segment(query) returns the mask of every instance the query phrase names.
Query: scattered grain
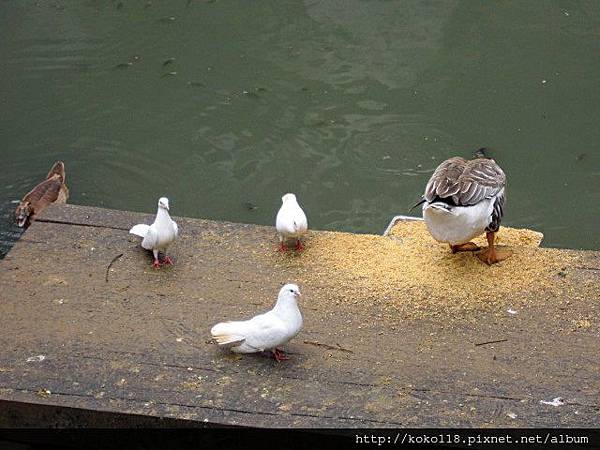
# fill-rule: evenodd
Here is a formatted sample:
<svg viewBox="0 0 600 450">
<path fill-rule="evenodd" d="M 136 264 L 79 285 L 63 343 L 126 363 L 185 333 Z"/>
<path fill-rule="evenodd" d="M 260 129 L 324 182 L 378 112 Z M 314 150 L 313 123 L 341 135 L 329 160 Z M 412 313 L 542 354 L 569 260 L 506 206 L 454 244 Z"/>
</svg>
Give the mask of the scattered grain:
<svg viewBox="0 0 600 450">
<path fill-rule="evenodd" d="M 325 287 L 335 293 L 335 300 L 342 313 L 344 306 L 367 302 L 381 309 L 385 318 L 400 315 L 405 318 L 440 317 L 460 317 L 463 321 L 470 312 L 494 309 L 504 316 L 507 307 L 520 305 L 514 297 L 543 300 L 553 290 L 560 288 L 558 273 L 569 263 L 571 256 L 563 251 L 539 248 L 543 235 L 535 231 L 502 227 L 497 235 L 497 244 L 512 251 L 512 257 L 491 267 L 481 262 L 473 252 L 452 254 L 448 245 L 436 242 L 429 234 L 423 222 L 398 222 L 387 237 L 375 235 L 328 232 L 312 233 L 307 241 L 306 250 L 299 254 L 276 255 L 269 249 L 265 249 L 282 267 L 296 272 L 298 282 Z M 484 234 L 474 242 L 483 247 L 486 243 Z M 522 295 L 534 291 L 535 295 Z"/>
</svg>

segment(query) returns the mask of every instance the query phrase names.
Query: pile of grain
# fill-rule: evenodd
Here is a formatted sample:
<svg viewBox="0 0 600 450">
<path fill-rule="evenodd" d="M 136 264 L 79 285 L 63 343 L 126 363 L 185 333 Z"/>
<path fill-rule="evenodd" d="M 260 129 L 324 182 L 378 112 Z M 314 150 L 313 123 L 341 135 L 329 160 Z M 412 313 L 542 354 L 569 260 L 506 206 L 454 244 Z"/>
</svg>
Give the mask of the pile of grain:
<svg viewBox="0 0 600 450">
<path fill-rule="evenodd" d="M 382 302 L 404 312 L 406 317 L 437 315 L 441 310 L 444 315 L 453 310 L 459 311 L 495 308 L 510 306 L 514 297 L 529 291 L 536 293 L 536 298 L 541 298 L 545 289 L 552 290 L 563 266 L 567 263 L 565 254 L 555 250 L 538 248 L 543 235 L 534 231 L 502 227 L 497 236 L 497 244 L 513 251 L 512 257 L 491 267 L 483 263 L 471 252 L 452 254 L 448 245 L 436 242 L 429 234 L 424 222 L 399 222 L 391 231 L 389 237 L 332 232 L 311 234 L 305 252 L 295 257 L 287 257 L 288 267 L 301 269 L 301 282 L 328 287 L 336 292 L 345 292 L 343 298 L 352 301 L 358 298 Z M 474 241 L 481 246 L 486 246 L 485 235 Z"/>
</svg>

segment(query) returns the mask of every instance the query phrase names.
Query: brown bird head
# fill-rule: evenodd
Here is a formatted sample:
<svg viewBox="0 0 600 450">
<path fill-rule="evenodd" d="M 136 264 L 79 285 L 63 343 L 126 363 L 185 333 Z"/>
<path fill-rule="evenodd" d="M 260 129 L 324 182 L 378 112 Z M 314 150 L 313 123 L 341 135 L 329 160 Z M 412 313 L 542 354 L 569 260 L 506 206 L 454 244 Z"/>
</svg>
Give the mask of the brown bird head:
<svg viewBox="0 0 600 450">
<path fill-rule="evenodd" d="M 27 201 L 21 201 L 17 207 L 15 211 L 15 217 L 18 227 L 24 228 L 30 224 L 30 217 L 33 212 L 33 208 L 31 202 Z"/>
<path fill-rule="evenodd" d="M 61 161 L 57 161 L 48 173 L 46 179 L 51 179 L 54 175 L 58 175 L 60 178 L 61 182 L 65 183 L 66 181 L 65 167 L 63 162 Z"/>
</svg>

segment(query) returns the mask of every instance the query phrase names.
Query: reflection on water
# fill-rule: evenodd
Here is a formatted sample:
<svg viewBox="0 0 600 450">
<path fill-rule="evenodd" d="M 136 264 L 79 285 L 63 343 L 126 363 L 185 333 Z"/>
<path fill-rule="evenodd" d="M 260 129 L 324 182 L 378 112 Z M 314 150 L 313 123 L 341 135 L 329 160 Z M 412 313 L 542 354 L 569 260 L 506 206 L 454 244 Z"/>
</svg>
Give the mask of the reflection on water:
<svg viewBox="0 0 600 450">
<path fill-rule="evenodd" d="M 600 94 L 597 88 L 600 6 L 597 2 L 526 2 L 476 3 L 469 1 L 284 1 L 80 2 L 1 2 L 0 7 L 1 67 L 2 154 L 6 169 L 0 173 L 1 253 L 5 251 L 18 234 L 10 222 L 15 201 L 42 179 L 55 159 L 65 160 L 72 203 L 153 212 L 157 196 L 170 196 L 173 214 L 272 225 L 283 192 L 295 191 L 314 228 L 381 233 L 393 215 L 404 214 L 417 201 L 432 171 L 443 159 L 455 155 L 470 156 L 474 149 L 487 145 L 508 176 L 508 204 L 505 224 L 531 227 L 546 233 L 545 245 L 600 249 L 600 238 L 595 234 L 600 196 L 599 129 L 595 123 Z"/>
</svg>

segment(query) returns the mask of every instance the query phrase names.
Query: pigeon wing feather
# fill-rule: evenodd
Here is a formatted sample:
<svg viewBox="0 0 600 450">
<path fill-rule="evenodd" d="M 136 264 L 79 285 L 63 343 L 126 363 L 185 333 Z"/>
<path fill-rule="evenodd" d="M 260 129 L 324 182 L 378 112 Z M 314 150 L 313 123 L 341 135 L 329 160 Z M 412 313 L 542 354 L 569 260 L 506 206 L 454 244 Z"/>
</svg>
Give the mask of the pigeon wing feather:
<svg viewBox="0 0 600 450">
<path fill-rule="evenodd" d="M 154 226 L 149 226 L 147 232 L 144 237 L 142 241 L 141 246 L 145 249 L 149 250 L 153 250 L 157 247 L 158 243 L 159 237 L 158 233 Z"/>
<path fill-rule="evenodd" d="M 282 207 L 278 212 L 276 219 L 276 229 L 279 234 L 293 234 L 293 219 L 289 213 L 289 209 Z"/>
<path fill-rule="evenodd" d="M 294 218 L 294 227 L 296 232 L 304 232 L 307 230 L 308 226 L 307 219 L 305 214 L 301 208 L 298 208 Z"/>
<path fill-rule="evenodd" d="M 272 349 L 285 343 L 290 339 L 290 331 L 283 321 L 271 311 L 257 316 L 247 322 L 246 337 L 245 343 L 250 346 L 262 350 Z"/>
</svg>

